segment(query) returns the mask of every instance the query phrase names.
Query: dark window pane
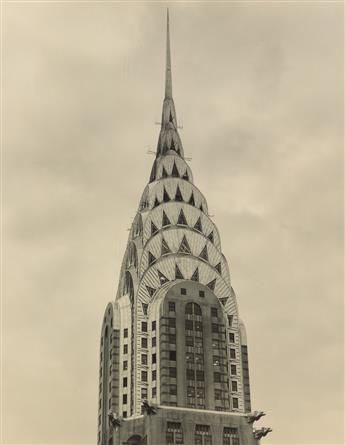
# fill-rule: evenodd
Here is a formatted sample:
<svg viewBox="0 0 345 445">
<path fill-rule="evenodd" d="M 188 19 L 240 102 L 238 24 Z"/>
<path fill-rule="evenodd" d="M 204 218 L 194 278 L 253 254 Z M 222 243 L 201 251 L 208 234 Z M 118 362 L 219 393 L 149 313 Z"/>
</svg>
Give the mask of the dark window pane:
<svg viewBox="0 0 345 445">
<path fill-rule="evenodd" d="M 170 367 L 169 370 L 169 377 L 176 377 L 176 368 L 174 367 Z"/>
<path fill-rule="evenodd" d="M 188 330 L 193 330 L 193 321 L 191 320 L 185 320 L 185 329 Z"/>
<path fill-rule="evenodd" d="M 186 336 L 185 338 L 186 342 L 186 346 L 194 346 L 194 338 L 190 336 Z"/>
</svg>

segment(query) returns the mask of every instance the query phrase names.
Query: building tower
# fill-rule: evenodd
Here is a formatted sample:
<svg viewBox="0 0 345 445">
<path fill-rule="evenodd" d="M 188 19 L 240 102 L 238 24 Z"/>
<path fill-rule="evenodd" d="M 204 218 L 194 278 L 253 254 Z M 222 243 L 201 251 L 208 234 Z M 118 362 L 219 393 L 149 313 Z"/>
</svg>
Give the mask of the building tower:
<svg viewBox="0 0 345 445">
<path fill-rule="evenodd" d="M 244 325 L 239 319 L 235 292 L 232 288 L 228 265 L 222 252 L 219 232 L 209 216 L 205 197 L 194 184 L 192 172 L 184 157 L 184 151 L 178 131 L 176 112 L 172 94 L 172 80 L 170 50 L 169 14 L 167 20 L 165 94 L 157 150 L 148 185 L 144 190 L 130 232 L 121 270 L 119 286 L 115 300 L 107 305 L 101 333 L 98 427 L 98 445 L 142 444 L 155 445 L 171 444 L 200 445 L 257 445 L 261 430 L 253 432 L 252 422 L 261 416 L 259 412 L 249 416 L 251 408 L 246 337 Z"/>
</svg>

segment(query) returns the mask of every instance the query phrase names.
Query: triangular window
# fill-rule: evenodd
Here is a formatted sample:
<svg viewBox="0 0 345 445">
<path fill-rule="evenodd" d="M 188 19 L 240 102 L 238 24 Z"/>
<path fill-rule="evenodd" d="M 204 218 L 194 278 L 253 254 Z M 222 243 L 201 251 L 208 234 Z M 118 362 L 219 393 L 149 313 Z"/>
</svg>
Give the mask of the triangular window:
<svg viewBox="0 0 345 445">
<path fill-rule="evenodd" d="M 199 279 L 199 272 L 198 267 L 197 267 L 194 272 L 191 278 L 192 281 L 197 281 L 198 283 Z"/>
<path fill-rule="evenodd" d="M 156 257 L 149 251 L 148 258 L 149 266 L 150 266 L 156 261 Z"/>
<path fill-rule="evenodd" d="M 175 279 L 184 279 L 184 278 L 177 264 L 175 264 Z"/>
<path fill-rule="evenodd" d="M 174 123 L 173 122 L 173 117 L 171 112 L 170 110 L 169 121 L 170 122 Z"/>
<path fill-rule="evenodd" d="M 161 255 L 165 255 L 166 254 L 171 253 L 171 251 L 167 243 L 164 238 L 162 238 L 161 251 Z"/>
<path fill-rule="evenodd" d="M 147 315 L 148 308 L 148 304 L 144 303 L 142 303 L 142 308 L 144 315 Z"/>
<path fill-rule="evenodd" d="M 172 177 L 179 177 L 179 173 L 176 165 L 175 162 L 172 169 Z"/>
<path fill-rule="evenodd" d="M 183 199 L 179 186 L 177 186 L 175 197 L 175 201 L 182 202 L 183 200 Z"/>
<path fill-rule="evenodd" d="M 171 141 L 170 150 L 172 150 L 176 151 L 175 144 L 175 143 L 173 139 Z"/>
<path fill-rule="evenodd" d="M 216 279 L 213 279 L 212 281 L 207 284 L 207 288 L 208 287 L 213 291 L 214 291 L 216 284 Z"/>
<path fill-rule="evenodd" d="M 194 226 L 194 229 L 200 231 L 198 232 L 202 232 L 202 230 L 201 217 L 199 217 Z"/>
<path fill-rule="evenodd" d="M 162 227 L 165 227 L 171 225 L 171 223 L 165 212 L 163 211 L 162 223 Z"/>
<path fill-rule="evenodd" d="M 163 274 L 158 270 L 157 269 L 159 279 L 160 285 L 162 285 L 169 281 L 169 279 Z"/>
<path fill-rule="evenodd" d="M 167 178 L 168 176 L 168 174 L 164 166 L 163 167 L 162 174 L 162 178 Z"/>
<path fill-rule="evenodd" d="M 153 235 L 157 233 L 158 231 L 158 229 L 155 224 L 151 221 L 151 235 Z"/>
<path fill-rule="evenodd" d="M 157 207 L 159 204 L 160 206 L 160 204 L 157 197 L 155 199 L 153 208 Z"/>
<path fill-rule="evenodd" d="M 151 172 L 150 177 L 150 181 L 149 181 L 150 183 L 154 181 L 155 181 L 156 177 L 156 171 L 157 165 L 156 165 L 157 163 L 155 159 Z"/>
<path fill-rule="evenodd" d="M 201 252 L 199 256 L 201 258 L 207 261 L 208 261 L 208 256 L 207 245 L 205 245 L 205 246 Z"/>
<path fill-rule="evenodd" d="M 177 224 L 179 225 L 183 225 L 187 226 L 188 225 L 184 214 L 183 210 L 181 209 L 178 219 Z"/>
<path fill-rule="evenodd" d="M 153 288 L 149 286 L 146 286 L 146 288 L 151 298 L 153 296 L 156 290 L 156 289 Z"/>
<path fill-rule="evenodd" d="M 188 242 L 185 235 L 184 235 L 179 248 L 178 251 L 180 253 L 190 254 L 191 252 Z"/>
<path fill-rule="evenodd" d="M 203 213 L 204 212 L 203 205 L 201 203 L 200 208 L 200 209 Z"/>
<path fill-rule="evenodd" d="M 225 306 L 226 302 L 228 301 L 228 297 L 223 297 L 225 298 L 221 298 L 219 299 L 222 305 Z"/>
<path fill-rule="evenodd" d="M 166 190 L 165 189 L 164 187 L 163 198 L 163 202 L 169 202 L 170 200 L 170 198 Z"/>
<path fill-rule="evenodd" d="M 189 200 L 189 204 L 193 206 L 195 206 L 195 202 L 194 197 L 193 191 Z"/>
<path fill-rule="evenodd" d="M 221 275 L 222 272 L 221 267 L 221 263 L 218 263 L 215 267 L 215 268 L 220 275 Z"/>
<path fill-rule="evenodd" d="M 211 231 L 207 238 L 213 243 L 214 241 L 214 235 L 213 231 Z"/>
<path fill-rule="evenodd" d="M 188 182 L 189 178 L 188 174 L 187 170 L 186 170 L 182 177 L 182 179 L 187 180 Z"/>
</svg>

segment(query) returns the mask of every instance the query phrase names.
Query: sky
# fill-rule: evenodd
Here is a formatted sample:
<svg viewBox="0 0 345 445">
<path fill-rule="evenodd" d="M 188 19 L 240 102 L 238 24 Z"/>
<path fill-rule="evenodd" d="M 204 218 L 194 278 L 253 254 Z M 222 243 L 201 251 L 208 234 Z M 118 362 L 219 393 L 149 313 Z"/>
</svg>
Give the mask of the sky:
<svg viewBox="0 0 345 445">
<path fill-rule="evenodd" d="M 344 6 L 342 2 L 170 2 L 173 90 L 181 137 L 197 185 L 207 198 L 210 213 L 220 232 L 223 252 L 227 257 L 242 319 L 246 322 L 253 407 L 268 413 L 258 424 L 273 428 L 262 444 L 344 444 L 344 401 L 343 198 L 344 76 Z M 3 184 L 2 401 L 2 444 L 93 444 L 96 440 L 99 338 L 105 305 L 114 298 L 129 230 L 154 159 L 148 151 L 156 149 L 164 87 L 164 63 L 166 2 L 3 2 L 2 28 L 3 110 Z"/>
</svg>

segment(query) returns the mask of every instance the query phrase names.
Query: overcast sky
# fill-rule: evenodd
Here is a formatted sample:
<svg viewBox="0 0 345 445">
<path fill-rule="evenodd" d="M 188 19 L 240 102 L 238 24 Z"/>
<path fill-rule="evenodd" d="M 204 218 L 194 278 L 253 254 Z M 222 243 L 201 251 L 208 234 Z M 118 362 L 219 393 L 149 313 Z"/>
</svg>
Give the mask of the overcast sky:
<svg viewBox="0 0 345 445">
<path fill-rule="evenodd" d="M 196 184 L 207 198 L 210 211 L 222 237 L 223 251 L 228 260 L 241 316 L 247 327 L 253 407 L 268 413 L 258 425 L 272 426 L 273 431 L 262 444 L 343 444 L 343 346 L 343 2 L 274 2 L 246 3 L 170 3 L 174 99 L 186 156 L 190 157 Z M 99 338 L 104 307 L 114 297 L 129 228 L 148 178 L 153 159 L 146 151 L 156 149 L 164 85 L 165 16 L 167 3 L 45 2 L 4 3 L 3 8 L 4 116 L 4 249 L 3 348 L 5 363 L 3 370 L 3 443 L 83 444 L 96 442 Z"/>
</svg>

